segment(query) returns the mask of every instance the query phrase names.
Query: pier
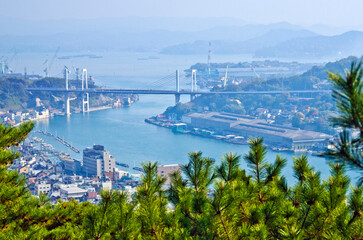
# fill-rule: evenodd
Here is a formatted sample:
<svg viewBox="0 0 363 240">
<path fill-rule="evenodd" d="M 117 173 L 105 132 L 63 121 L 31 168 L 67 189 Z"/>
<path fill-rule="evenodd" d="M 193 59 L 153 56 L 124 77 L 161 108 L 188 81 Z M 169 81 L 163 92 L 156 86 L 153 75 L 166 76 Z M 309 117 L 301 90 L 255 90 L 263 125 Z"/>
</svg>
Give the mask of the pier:
<svg viewBox="0 0 363 240">
<path fill-rule="evenodd" d="M 69 148 L 73 151 L 77 153 L 81 153 L 80 152 L 77 148 L 74 147 L 70 144 L 58 136 L 55 136 L 54 134 L 47 132 L 46 132 L 42 130 L 37 130 L 33 132 L 37 133 L 41 133 L 47 136 L 53 137 L 58 141 L 64 145 Z"/>
</svg>

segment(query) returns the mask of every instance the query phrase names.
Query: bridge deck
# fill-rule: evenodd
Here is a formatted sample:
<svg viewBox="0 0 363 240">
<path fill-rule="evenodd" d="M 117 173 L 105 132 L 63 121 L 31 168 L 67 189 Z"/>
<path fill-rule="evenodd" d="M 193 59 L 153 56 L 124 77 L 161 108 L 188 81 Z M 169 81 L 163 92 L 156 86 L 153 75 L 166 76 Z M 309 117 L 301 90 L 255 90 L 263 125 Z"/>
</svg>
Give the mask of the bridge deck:
<svg viewBox="0 0 363 240">
<path fill-rule="evenodd" d="M 199 95 L 203 95 L 226 94 L 231 95 L 242 94 L 273 94 L 296 93 L 331 93 L 331 90 L 287 90 L 265 91 L 244 91 L 232 92 L 228 91 L 224 92 L 200 91 L 180 90 L 179 92 L 174 90 L 163 90 L 141 89 L 104 89 L 106 88 L 98 89 L 69 89 L 41 88 L 26 88 L 26 90 L 35 92 L 37 91 L 60 92 L 64 93 L 68 92 L 77 93 L 105 93 L 128 94 L 150 94 L 161 95 L 165 94 L 174 95 L 178 94 L 183 95 L 187 94 L 188 95 L 194 94 Z"/>
</svg>

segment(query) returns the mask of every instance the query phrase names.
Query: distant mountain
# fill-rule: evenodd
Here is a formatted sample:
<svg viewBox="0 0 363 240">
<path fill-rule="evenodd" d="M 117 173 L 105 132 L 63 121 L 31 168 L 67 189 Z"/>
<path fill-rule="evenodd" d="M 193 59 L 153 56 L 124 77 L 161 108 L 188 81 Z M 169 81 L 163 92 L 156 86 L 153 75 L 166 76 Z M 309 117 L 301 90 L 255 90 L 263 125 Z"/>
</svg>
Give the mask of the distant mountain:
<svg viewBox="0 0 363 240">
<path fill-rule="evenodd" d="M 322 24 L 317 24 L 309 26 L 304 27 L 304 28 L 317 33 L 320 35 L 330 36 L 339 35 L 349 31 L 363 31 L 363 25 L 347 26 L 333 26 Z"/>
<path fill-rule="evenodd" d="M 292 31 L 300 31 L 301 27 L 284 22 L 266 25 L 258 24 L 252 24 L 241 26 L 217 26 L 205 30 L 193 31 L 173 31 L 165 29 L 155 29 L 147 30 L 148 27 L 155 26 L 151 23 L 142 28 L 140 24 L 145 23 L 145 19 L 138 19 L 139 22 L 131 22 L 127 29 L 123 21 L 111 21 L 106 20 L 99 22 L 92 20 L 88 22 L 94 23 L 94 31 L 88 27 L 80 28 L 87 23 L 83 21 L 75 21 L 74 26 L 68 31 L 65 30 L 63 25 L 54 27 L 65 31 L 61 33 L 44 34 L 50 31 L 46 29 L 43 34 L 35 34 L 42 29 L 33 28 L 37 30 L 31 35 L 0 35 L 0 51 L 8 51 L 15 48 L 18 52 L 25 51 L 41 52 L 48 51 L 53 51 L 59 46 L 64 51 L 160 51 L 167 46 L 176 45 L 189 42 L 195 42 L 202 41 L 206 42 L 213 41 L 217 42 L 222 41 L 220 45 L 228 45 L 232 52 L 235 45 L 234 41 L 244 41 L 261 36 L 273 30 L 277 30 L 283 28 Z M 175 29 L 184 28 L 181 26 L 176 26 Z M 73 29 L 81 29 L 79 32 Z M 135 25 L 135 28 L 130 27 Z"/>
<path fill-rule="evenodd" d="M 273 29 L 279 25 L 274 25 L 274 27 L 268 26 L 268 28 L 274 28 L 261 35 L 242 41 L 237 41 L 239 35 L 243 35 L 244 31 L 248 30 L 252 26 L 247 26 L 243 28 L 239 28 L 241 32 L 235 29 L 234 37 L 234 41 L 228 40 L 211 41 L 212 43 L 212 49 L 213 53 L 218 54 L 228 54 L 253 53 L 257 50 L 262 48 L 271 47 L 275 45 L 292 39 L 299 38 L 318 36 L 316 33 L 307 30 L 299 29 L 278 29 Z M 172 46 L 164 48 L 160 53 L 169 54 L 202 54 L 207 52 L 209 46 L 207 41 L 198 41 L 191 43 L 186 43 Z M 256 30 L 249 36 L 266 31 L 266 25 L 265 28 L 259 27 L 258 26 L 259 30 L 257 32 L 256 28 L 251 28 Z M 240 37 L 241 40 L 244 37 Z"/>
<path fill-rule="evenodd" d="M 350 31 L 340 35 L 332 36 L 320 36 L 300 38 L 293 39 L 280 43 L 275 46 L 271 47 L 263 48 L 255 52 L 255 57 L 283 58 L 295 58 L 330 57 L 356 55 L 363 55 L 363 32 L 355 31 Z"/>
<path fill-rule="evenodd" d="M 269 25 L 261 24 L 250 24 L 242 26 L 221 26 L 208 29 L 203 31 L 195 32 L 193 34 L 196 38 L 196 40 L 218 40 L 239 41 L 243 41 L 258 37 L 263 35 L 269 32 L 269 31 L 285 29 L 284 30 L 296 31 L 304 29 L 300 26 L 288 23 L 289 22 L 277 22 L 279 23 L 267 24 Z"/>
</svg>

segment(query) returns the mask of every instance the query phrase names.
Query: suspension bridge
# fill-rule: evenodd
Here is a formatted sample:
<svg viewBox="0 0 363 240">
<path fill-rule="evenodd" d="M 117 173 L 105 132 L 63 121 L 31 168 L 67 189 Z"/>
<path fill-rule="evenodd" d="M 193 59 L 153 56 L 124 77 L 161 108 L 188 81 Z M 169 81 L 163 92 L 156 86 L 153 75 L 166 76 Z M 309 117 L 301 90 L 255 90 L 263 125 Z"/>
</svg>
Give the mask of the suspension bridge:
<svg viewBox="0 0 363 240">
<path fill-rule="evenodd" d="M 180 95 L 190 95 L 190 99 L 193 100 L 198 95 L 250 95 L 269 94 L 273 95 L 277 94 L 300 93 L 330 93 L 330 90 L 286 90 L 264 91 L 207 91 L 198 89 L 197 84 L 196 70 L 192 70 L 191 77 L 187 78 L 186 77 L 180 78 L 179 72 L 177 69 L 175 75 L 174 73 L 166 76 L 156 81 L 146 85 L 141 89 L 103 88 L 88 88 L 87 69 L 82 69 L 81 88 L 69 88 L 69 69 L 65 66 L 64 72 L 65 88 L 27 88 L 27 91 L 34 92 L 45 92 L 64 93 L 66 101 L 65 111 L 68 116 L 71 113 L 70 108 L 70 101 L 73 100 L 69 95 L 71 93 L 75 93 L 82 94 L 82 112 L 89 112 L 89 94 L 128 94 L 151 95 L 175 95 L 175 104 L 180 103 Z M 180 89 L 181 81 L 183 86 L 186 85 L 192 85 L 187 89 Z"/>
</svg>

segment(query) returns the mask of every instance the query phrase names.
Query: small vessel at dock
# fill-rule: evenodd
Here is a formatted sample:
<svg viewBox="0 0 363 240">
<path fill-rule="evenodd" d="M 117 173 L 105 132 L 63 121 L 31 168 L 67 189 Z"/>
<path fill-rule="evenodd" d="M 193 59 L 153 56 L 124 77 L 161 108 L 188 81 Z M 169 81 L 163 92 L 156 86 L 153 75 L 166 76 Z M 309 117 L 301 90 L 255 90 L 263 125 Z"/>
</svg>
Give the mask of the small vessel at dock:
<svg viewBox="0 0 363 240">
<path fill-rule="evenodd" d="M 137 171 L 144 172 L 143 168 L 139 167 L 133 167 L 133 169 Z"/>
<path fill-rule="evenodd" d="M 116 165 L 121 166 L 127 168 L 129 168 L 129 165 L 124 163 L 116 162 Z"/>
</svg>

